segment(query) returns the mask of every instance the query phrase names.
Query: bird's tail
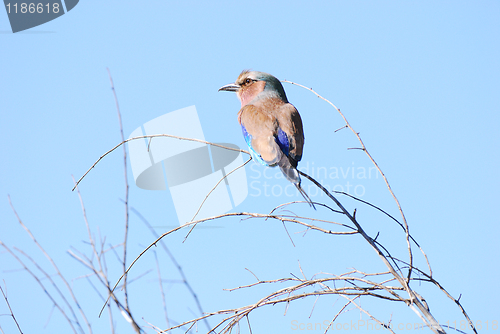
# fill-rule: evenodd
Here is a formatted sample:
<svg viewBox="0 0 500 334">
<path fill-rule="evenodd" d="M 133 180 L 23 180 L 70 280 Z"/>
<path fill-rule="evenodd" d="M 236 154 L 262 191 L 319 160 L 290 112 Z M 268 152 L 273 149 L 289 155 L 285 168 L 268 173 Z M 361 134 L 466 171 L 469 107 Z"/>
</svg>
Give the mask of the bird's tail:
<svg viewBox="0 0 500 334">
<path fill-rule="evenodd" d="M 287 156 L 283 155 L 281 159 L 278 164 L 282 172 L 289 181 L 295 185 L 298 190 L 304 198 L 308 204 L 316 210 L 315 206 L 307 194 L 301 186 L 301 181 L 300 176 L 297 170 L 290 162 Z"/>
<path fill-rule="evenodd" d="M 309 197 L 302 187 L 301 188 L 300 182 L 298 183 L 294 183 L 294 184 L 298 190 L 304 198 L 309 205 L 316 210 L 314 204 Z"/>
</svg>

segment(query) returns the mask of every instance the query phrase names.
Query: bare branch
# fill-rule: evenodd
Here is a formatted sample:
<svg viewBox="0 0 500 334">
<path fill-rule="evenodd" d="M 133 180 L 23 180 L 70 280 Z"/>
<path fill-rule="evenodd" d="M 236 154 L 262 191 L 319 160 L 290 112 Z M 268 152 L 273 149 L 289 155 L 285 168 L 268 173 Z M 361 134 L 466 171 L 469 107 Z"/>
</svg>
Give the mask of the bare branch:
<svg viewBox="0 0 500 334">
<path fill-rule="evenodd" d="M 39 248 L 41 252 L 49 261 L 55 270 L 57 275 L 62 281 L 66 287 L 73 301 L 76 305 L 90 333 L 93 333 L 89 322 L 75 295 L 74 294 L 73 290 L 68 282 L 62 274 L 58 267 L 54 261 L 37 240 L 28 228 L 22 221 L 15 209 L 13 205 L 9 194 L 8 196 L 9 203 L 19 223 L 28 234 L 37 247 Z M 69 303 L 64 296 L 62 292 L 57 289 L 59 293 L 74 316 L 75 322 L 80 326 L 76 316 L 73 309 Z M 51 280 L 54 285 L 55 287 L 55 283 Z M 45 273 L 48 278 L 49 275 Z M 37 263 L 33 261 L 33 263 Z"/>
<path fill-rule="evenodd" d="M 41 281 L 26 265 L 6 244 L 1 241 L 0 240 L 0 245 L 2 246 L 20 263 L 24 270 L 26 270 L 35 280 L 40 286 L 50 300 L 57 309 L 59 310 L 70 326 L 74 334 L 78 333 L 77 332 L 76 328 L 74 327 L 73 322 L 68 316 L 64 310 L 57 302 L 49 292 Z"/>
<path fill-rule="evenodd" d="M 125 191 L 125 198 L 124 202 L 125 210 L 125 225 L 124 230 L 123 253 L 123 258 L 121 262 L 124 274 L 126 270 L 127 254 L 127 246 L 129 226 L 129 211 L 128 207 L 129 189 L 127 171 L 127 155 L 126 146 L 123 146 L 124 175 Z M 109 68 L 107 68 L 110 83 L 114 98 L 119 122 L 120 132 L 122 143 L 125 139 L 123 129 L 122 119 L 117 96 L 112 77 Z M 124 305 L 128 312 L 130 317 L 133 318 L 129 308 L 128 298 L 128 294 L 127 275 L 125 274 L 123 279 L 124 281 L 123 287 L 124 295 Z M 137 333 L 140 333 L 141 331 L 138 325 L 135 321 L 131 321 L 132 325 Z"/>
<path fill-rule="evenodd" d="M 10 315 L 14 321 L 20 333 L 23 334 L 23 333 L 17 320 L 13 312 L 7 297 L 3 290 L 3 289 L 0 285 L 0 290 L 7 305 L 10 312 Z M 5 280 L 4 283 L 5 285 Z"/>
<path fill-rule="evenodd" d="M 242 164 L 238 166 L 222 177 L 207 194 L 206 196 L 200 205 L 198 209 L 191 220 L 192 221 L 195 219 L 199 212 L 202 208 L 208 198 L 212 193 L 219 185 L 223 180 L 224 180 L 231 174 L 237 170 L 243 167 L 247 164 L 253 159 L 250 155 L 249 159 Z M 189 231 L 185 237 L 183 242 L 185 241 L 192 231 L 195 228 L 196 224 L 194 224 Z"/>
<path fill-rule="evenodd" d="M 90 230 L 90 226 L 86 215 L 86 211 L 82 196 L 77 185 L 75 184 L 80 201 L 84 219 L 87 229 L 89 240 L 93 254 L 98 264 L 98 268 L 94 267 L 93 261 L 84 256 L 79 256 L 70 250 L 68 252 L 71 256 L 93 272 L 99 281 L 106 289 L 127 322 L 132 322 L 132 326 L 136 331 L 136 328 L 140 328 L 127 307 L 120 302 L 116 296 L 111 290 L 109 281 L 107 277 L 107 272 L 105 258 L 104 254 L 109 250 L 115 251 L 116 246 L 112 246 L 107 250 L 104 249 L 105 238 L 101 240 L 99 253 L 97 250 L 95 241 Z M 112 315 L 111 310 L 109 307 L 110 320 L 112 325 Z M 119 261 L 123 261 L 118 257 Z M 110 304 L 105 303 L 105 306 Z"/>
<path fill-rule="evenodd" d="M 153 235 L 158 239 L 161 247 L 163 248 L 178 271 L 182 279 L 182 282 L 186 287 L 190 293 L 194 300 L 200 313 L 200 314 L 204 314 L 203 309 L 197 295 L 191 286 L 182 268 L 176 259 L 170 251 L 166 245 L 160 238 L 158 234 L 151 225 L 146 218 L 141 215 L 137 210 L 131 207 L 131 211 L 135 213 L 148 228 Z M 210 330 L 210 325 L 206 319 L 204 319 L 205 326 Z"/>
<path fill-rule="evenodd" d="M 385 329 L 389 330 L 391 333 L 395 334 L 391 327 L 376 318 L 367 311 L 362 308 L 361 306 L 354 302 L 354 299 L 352 299 L 345 295 L 340 295 L 343 297 L 348 300 L 348 301 L 354 305 L 361 311 L 367 315 L 373 320 L 380 324 Z"/>
<path fill-rule="evenodd" d="M 101 156 L 84 174 L 76 183 L 76 184 L 72 189 L 73 192 L 75 189 L 87 174 L 105 157 L 124 144 L 130 141 L 147 138 L 163 137 L 172 138 L 183 140 L 198 142 L 217 147 L 223 148 L 225 149 L 243 153 L 250 155 L 248 151 L 240 149 L 237 149 L 214 143 L 203 140 L 193 138 L 189 138 L 171 135 L 165 134 L 155 134 L 153 135 L 148 135 L 140 136 L 129 138 L 116 145 Z"/>
<path fill-rule="evenodd" d="M 169 320 L 167 310 L 166 300 L 165 293 L 163 287 L 162 279 L 159 262 L 158 261 L 158 257 L 156 251 L 154 253 L 156 266 L 158 277 L 159 288 L 160 290 L 163 307 L 165 318 L 166 324 L 168 328 L 169 326 Z"/>
</svg>

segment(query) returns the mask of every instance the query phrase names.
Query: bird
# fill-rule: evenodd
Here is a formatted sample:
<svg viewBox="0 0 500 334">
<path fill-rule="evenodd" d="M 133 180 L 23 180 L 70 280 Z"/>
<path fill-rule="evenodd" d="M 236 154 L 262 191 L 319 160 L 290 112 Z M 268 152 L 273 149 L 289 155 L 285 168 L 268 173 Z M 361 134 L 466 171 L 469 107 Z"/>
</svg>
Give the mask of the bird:
<svg viewBox="0 0 500 334">
<path fill-rule="evenodd" d="M 307 203 L 315 209 L 314 204 L 301 186 L 301 179 L 297 167 L 302 157 L 304 142 L 303 124 L 299 112 L 288 100 L 280 80 L 270 74 L 264 72 L 243 70 L 234 83 L 222 86 L 219 91 L 235 92 L 241 103 L 241 108 L 238 113 L 238 121 L 241 126 L 243 135 L 253 159 L 268 167 L 278 166 L 286 178 L 296 187 Z"/>
</svg>

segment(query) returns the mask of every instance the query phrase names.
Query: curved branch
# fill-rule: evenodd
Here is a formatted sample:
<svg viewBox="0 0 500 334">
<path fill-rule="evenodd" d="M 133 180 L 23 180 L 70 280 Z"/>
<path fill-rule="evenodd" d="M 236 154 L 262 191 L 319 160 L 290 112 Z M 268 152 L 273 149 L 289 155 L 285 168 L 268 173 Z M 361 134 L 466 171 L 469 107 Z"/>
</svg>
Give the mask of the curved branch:
<svg viewBox="0 0 500 334">
<path fill-rule="evenodd" d="M 148 135 L 140 136 L 129 138 L 123 141 L 112 148 L 105 153 L 92 165 L 76 183 L 72 190 L 73 192 L 75 189 L 83 179 L 102 159 L 115 150 L 124 144 L 130 141 L 135 140 L 147 138 L 164 137 L 172 138 L 176 139 L 183 140 L 198 142 L 213 146 L 222 148 L 243 153 L 250 155 L 248 151 L 240 149 L 237 149 L 214 143 L 203 140 L 193 138 L 189 138 L 171 135 L 165 134 L 156 134 L 154 135 Z"/>
</svg>

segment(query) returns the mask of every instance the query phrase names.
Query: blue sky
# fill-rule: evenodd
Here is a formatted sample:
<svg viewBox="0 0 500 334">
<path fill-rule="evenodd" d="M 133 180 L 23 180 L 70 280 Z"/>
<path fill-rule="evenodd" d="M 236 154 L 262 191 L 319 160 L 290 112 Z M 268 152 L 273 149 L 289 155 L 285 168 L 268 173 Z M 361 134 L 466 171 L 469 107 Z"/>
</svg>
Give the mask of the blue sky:
<svg viewBox="0 0 500 334">
<path fill-rule="evenodd" d="M 168 112 L 195 104 L 207 141 L 245 145 L 236 117 L 240 105 L 234 95 L 216 89 L 232 81 L 246 68 L 263 71 L 311 87 L 342 110 L 388 178 L 401 203 L 412 232 L 430 258 L 435 278 L 455 297 L 460 299 L 473 321 L 500 322 L 496 284 L 499 273 L 498 220 L 500 92 L 500 4 L 496 1 L 420 1 L 206 2 L 149 2 L 140 4 L 111 1 L 100 3 L 83 0 L 71 11 L 52 22 L 12 35 L 6 12 L 0 9 L 0 156 L 0 241 L 25 251 L 52 273 L 50 266 L 20 226 L 8 203 L 8 193 L 20 217 L 57 263 L 74 288 L 96 333 L 110 331 L 107 316 L 96 318 L 103 302 L 83 277 L 88 271 L 66 253 L 73 248 L 89 254 L 87 234 L 71 175 L 79 178 L 102 154 L 121 141 L 118 120 L 106 67 L 111 71 L 120 105 L 125 136 L 141 125 Z M 341 274 L 353 267 L 367 272 L 385 269 L 360 236 L 325 236 L 311 231 L 303 235 L 301 226 L 287 226 L 295 248 L 281 223 L 228 218 L 197 228 L 184 244 L 182 231 L 165 239 L 207 312 L 253 303 L 272 287 L 236 292 L 222 291 L 256 281 L 246 267 L 263 280 L 300 275 L 299 261 L 306 277 L 321 272 Z M 341 117 L 326 103 L 300 87 L 283 84 L 289 99 L 301 111 L 306 139 L 304 155 L 299 167 L 310 173 L 323 167 L 346 173 L 321 180 L 324 184 L 359 190 L 361 197 L 397 216 L 398 211 L 381 178 L 353 175 L 346 172 L 370 169 L 370 160 L 360 151 L 346 148 L 360 147 L 352 133 L 344 129 Z M 124 215 L 123 155 L 121 149 L 107 156 L 84 180 L 80 187 L 92 230 L 109 244 L 122 243 Z M 70 328 L 35 282 L 3 248 L 0 254 L 0 283 L 7 288 L 9 301 L 24 332 L 50 333 L 67 332 Z M 291 304 L 285 317 L 283 304 L 267 308 L 251 317 L 252 331 L 293 333 L 292 320 L 300 323 L 329 321 L 343 304 L 336 296 L 318 302 L 310 319 L 313 298 Z M 153 269 L 130 286 L 131 307 L 142 326 L 148 322 L 165 327 L 153 253 L 148 253 L 131 272 L 132 278 Z M 130 203 L 161 233 L 178 224 L 169 191 L 148 191 L 136 188 L 129 169 Z M 182 322 L 198 312 L 168 257 L 158 249 L 170 318 Z M 405 255 L 404 235 L 385 218 L 366 207 L 344 199 L 349 210 L 358 209 L 357 215 L 367 230 L 401 256 Z M 415 283 L 415 289 L 428 300 L 432 312 L 441 322 L 458 323 L 463 319 L 455 305 L 434 288 Z M 407 307 L 366 299 L 361 303 L 383 320 L 406 324 L 419 321 Z M 138 217 L 131 212 L 129 248 L 129 262 L 155 239 Z M 234 211 L 268 212 L 278 204 L 301 198 L 258 195 L 251 187 L 248 198 Z M 265 179 L 263 168 L 252 163 L 245 168 L 254 188 L 288 184 L 272 170 Z M 120 267 L 111 253 L 108 261 L 111 282 L 120 277 Z M 133 332 L 117 311 L 114 316 L 119 332 Z M 17 331 L 9 317 L 2 316 L 0 326 L 8 333 Z M 366 317 L 353 308 L 339 322 Z M 4 300 L 0 300 L 0 314 L 8 313 Z M 310 210 L 300 207 L 295 212 L 310 215 Z"/>
</svg>

